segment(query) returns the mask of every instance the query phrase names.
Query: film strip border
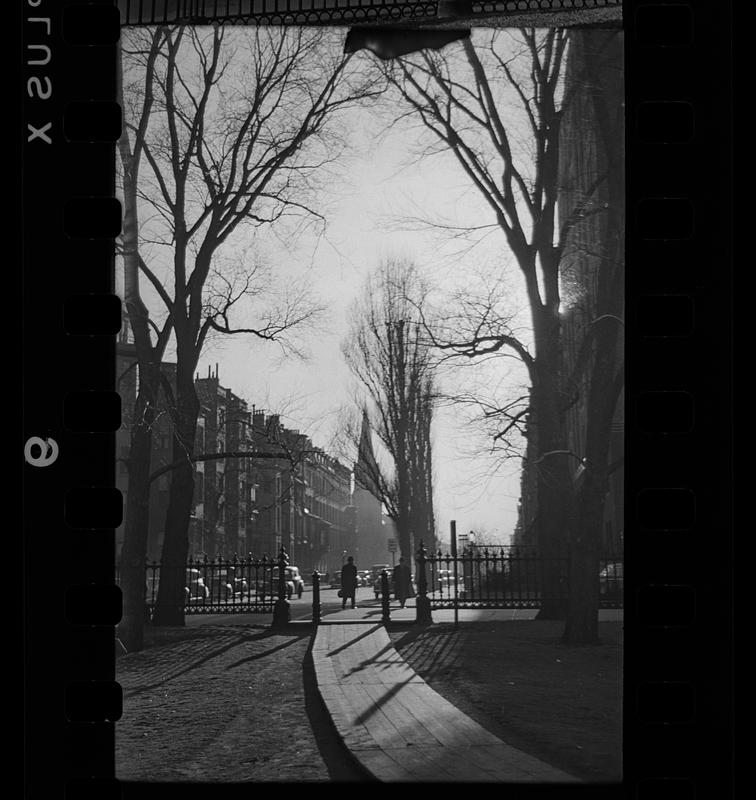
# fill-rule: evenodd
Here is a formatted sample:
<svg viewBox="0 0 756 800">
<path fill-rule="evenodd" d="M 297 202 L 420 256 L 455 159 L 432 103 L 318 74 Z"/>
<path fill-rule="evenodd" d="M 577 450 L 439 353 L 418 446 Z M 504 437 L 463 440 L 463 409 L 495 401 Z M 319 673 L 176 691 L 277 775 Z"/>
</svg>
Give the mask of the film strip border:
<svg viewBox="0 0 756 800">
<path fill-rule="evenodd" d="M 629 189 L 627 259 L 627 408 L 629 425 L 627 447 L 626 561 L 634 594 L 625 599 L 626 644 L 625 763 L 634 779 L 637 798 L 661 797 L 692 798 L 732 789 L 729 766 L 731 609 L 733 560 L 731 343 L 732 265 L 730 245 L 730 99 L 728 95 L 729 5 L 707 7 L 703 4 L 641 2 L 627 14 L 627 173 Z M 697 168 L 705 152 L 714 152 L 711 174 L 700 181 Z M 710 340 L 711 324 L 722 334 L 718 344 Z"/>
<path fill-rule="evenodd" d="M 730 7 L 719 4 L 716 17 L 688 3 L 625 2 L 628 104 L 628 428 L 626 537 L 628 571 L 625 732 L 626 796 L 689 798 L 727 791 L 730 774 L 732 595 L 732 259 L 730 245 Z M 113 627 L 120 618 L 120 598 L 112 574 L 114 535 L 122 514 L 121 496 L 114 490 L 114 431 L 120 426 L 120 402 L 114 386 L 114 338 L 120 327 L 120 305 L 113 286 L 113 241 L 120 228 L 120 208 L 114 197 L 114 153 L 122 119 L 115 103 L 115 49 L 121 18 L 114 4 L 27 0 L 23 20 L 24 94 L 23 273 L 20 286 L 23 306 L 24 592 L 25 654 L 27 783 L 48 781 L 57 792 L 65 783 L 67 799 L 121 797 L 123 788 L 113 779 L 114 725 L 121 712 L 120 688 L 114 680 Z"/>
<path fill-rule="evenodd" d="M 555 25 L 570 24 L 571 16 L 581 16 L 581 24 L 616 21 L 621 12 L 622 0 L 482 0 L 436 0 L 432 2 L 413 0 L 396 0 L 390 3 L 383 0 L 118 0 L 122 23 L 129 25 L 150 25 L 172 22 L 188 22 L 196 24 L 206 22 L 330 25 L 410 21 L 414 24 L 444 24 L 444 13 L 468 16 L 472 21 L 493 15 L 506 18 L 514 25 L 550 24 Z"/>
</svg>

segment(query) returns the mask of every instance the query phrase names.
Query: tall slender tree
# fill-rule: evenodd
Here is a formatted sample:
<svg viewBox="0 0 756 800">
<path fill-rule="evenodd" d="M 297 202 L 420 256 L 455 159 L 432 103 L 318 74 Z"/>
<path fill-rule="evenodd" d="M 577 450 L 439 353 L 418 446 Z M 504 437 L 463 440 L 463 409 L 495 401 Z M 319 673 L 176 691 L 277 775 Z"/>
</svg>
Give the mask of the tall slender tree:
<svg viewBox="0 0 756 800">
<path fill-rule="evenodd" d="M 360 454 L 356 479 L 382 501 L 388 515 L 396 525 L 400 551 L 405 558 L 412 559 L 415 547 L 420 539 L 433 545 L 434 531 L 431 429 L 435 402 L 434 367 L 417 311 L 422 305 L 425 289 L 417 271 L 411 263 L 391 260 L 382 263 L 367 281 L 363 295 L 352 307 L 350 331 L 341 349 L 368 402 L 363 413 Z M 390 470 L 382 469 L 372 454 L 372 446 L 367 438 L 370 428 L 374 429 L 390 458 Z"/>
</svg>

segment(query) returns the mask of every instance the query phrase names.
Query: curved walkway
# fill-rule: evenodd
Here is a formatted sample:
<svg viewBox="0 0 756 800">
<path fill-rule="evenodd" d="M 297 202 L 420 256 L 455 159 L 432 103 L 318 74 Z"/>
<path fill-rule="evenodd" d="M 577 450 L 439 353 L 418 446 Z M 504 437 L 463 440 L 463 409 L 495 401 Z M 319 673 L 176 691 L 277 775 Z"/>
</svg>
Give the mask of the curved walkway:
<svg viewBox="0 0 756 800">
<path fill-rule="evenodd" d="M 576 778 L 504 743 L 434 691 L 397 653 L 383 625 L 338 623 L 320 625 L 315 635 L 312 652 L 318 690 L 345 745 L 368 772 L 380 781 L 396 782 L 576 782 Z"/>
</svg>

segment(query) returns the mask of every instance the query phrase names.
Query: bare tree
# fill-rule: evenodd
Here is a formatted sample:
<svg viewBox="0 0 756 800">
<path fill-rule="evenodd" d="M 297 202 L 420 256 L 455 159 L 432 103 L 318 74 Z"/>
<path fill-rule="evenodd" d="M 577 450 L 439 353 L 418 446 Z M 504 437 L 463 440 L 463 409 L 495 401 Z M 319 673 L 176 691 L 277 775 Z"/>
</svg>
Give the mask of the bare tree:
<svg viewBox="0 0 756 800">
<path fill-rule="evenodd" d="M 507 464 L 510 459 L 522 459 L 525 455 L 524 446 L 527 436 L 527 422 L 531 407 L 526 365 L 531 356 L 525 343 L 529 332 L 522 329 L 512 290 L 499 274 L 492 282 L 487 275 L 479 274 L 480 288 L 468 277 L 464 287 L 454 290 L 434 312 L 431 319 L 419 309 L 428 343 L 437 352 L 437 372 L 445 377 L 441 400 L 466 416 L 466 426 L 469 432 L 466 449 L 468 457 L 477 462 L 475 471 L 481 475 L 494 472 Z M 472 431 L 473 427 L 483 433 L 482 441 Z"/>
<path fill-rule="evenodd" d="M 352 307 L 350 331 L 342 346 L 344 356 L 368 401 L 364 413 L 356 479 L 382 502 L 388 515 L 396 525 L 400 550 L 404 557 L 412 560 L 414 545 L 421 539 L 433 547 L 435 539 L 435 524 L 433 512 L 432 457 L 431 429 L 435 399 L 433 363 L 415 308 L 422 305 L 425 289 L 414 265 L 390 259 L 384 263 L 368 278 L 363 295 Z M 390 458 L 391 470 L 382 469 L 368 451 L 365 432 L 374 429 Z"/>
<path fill-rule="evenodd" d="M 570 604 L 563 639 L 571 645 L 598 642 L 598 577 L 605 513 L 604 506 L 612 473 L 621 466 L 624 447 L 619 454 L 611 452 L 612 432 L 624 386 L 623 324 L 624 314 L 624 207 L 625 189 L 624 166 L 623 42 L 622 31 L 577 31 L 572 32 L 570 81 L 575 91 L 570 130 L 573 136 L 590 137 L 593 155 L 588 173 L 572 177 L 572 193 L 585 196 L 590 192 L 590 203 L 599 213 L 573 227 L 565 246 L 563 273 L 570 273 L 564 284 L 575 291 L 574 307 L 568 311 L 576 343 L 572 357 L 565 359 L 570 369 L 567 386 L 569 401 L 579 405 L 585 427 L 584 437 L 572 446 L 580 448 L 581 474 L 577 490 L 576 523 L 571 541 Z"/>
<path fill-rule="evenodd" d="M 120 583 L 123 596 L 123 614 L 117 633 L 127 650 L 140 650 L 143 645 L 143 623 L 145 603 L 145 568 L 149 517 L 150 471 L 153 424 L 156 416 L 161 379 L 160 366 L 172 329 L 170 316 L 160 329 L 155 325 L 143 300 L 140 285 L 140 264 L 138 200 L 139 169 L 143 152 L 142 144 L 150 120 L 154 99 L 155 64 L 164 33 L 160 28 L 152 32 L 141 31 L 131 56 L 141 63 L 143 78 L 138 84 L 125 87 L 119 57 L 118 90 L 122 108 L 126 108 L 126 99 L 139 122 L 135 129 L 124 126 L 118 145 L 119 149 L 124 210 L 121 246 L 124 274 L 124 303 L 133 335 L 139 374 L 139 387 L 134 408 L 127 411 L 131 424 L 131 438 L 128 462 L 128 486 L 124 526 L 124 541 L 120 557 Z"/>
<path fill-rule="evenodd" d="M 602 209 L 591 204 L 596 189 L 607 177 L 602 173 L 566 213 L 556 213 L 560 196 L 558 177 L 561 124 L 574 88 L 564 86 L 563 67 L 569 36 L 566 29 L 523 29 L 517 32 L 476 31 L 474 36 L 439 53 L 429 51 L 399 59 L 386 65 L 386 74 L 407 105 L 408 112 L 432 137 L 426 154 L 449 151 L 489 207 L 523 278 L 529 303 L 533 344 L 530 348 L 508 330 L 474 329 L 469 336 L 455 336 L 441 344 L 472 359 L 505 349 L 517 355 L 526 366 L 530 381 L 530 404 L 505 418 L 504 425 L 519 424 L 527 418 L 531 460 L 537 471 L 538 503 L 538 544 L 542 555 L 550 559 L 569 541 L 575 525 L 574 456 L 568 446 L 564 421 L 567 403 L 563 383 L 563 337 L 561 313 L 560 266 L 571 229 Z M 538 614 L 542 618 L 565 617 L 563 603 L 545 603 Z M 558 581 L 556 571 L 545 579 Z"/>
<path fill-rule="evenodd" d="M 143 71 L 144 57 L 123 45 L 129 68 L 137 72 L 139 80 L 149 80 L 152 92 L 151 111 L 146 123 L 141 115 L 126 119 L 126 126 L 138 140 L 150 172 L 139 181 L 138 198 L 150 215 L 139 227 L 140 242 L 154 255 L 152 259 L 139 258 L 140 270 L 167 311 L 175 341 L 176 361 L 173 415 L 173 461 L 182 465 L 172 471 L 162 558 L 166 579 L 161 581 L 155 619 L 161 624 L 183 624 L 183 568 L 188 550 L 188 525 L 193 489 L 193 449 L 199 405 L 192 377 L 208 333 L 246 334 L 264 341 L 286 341 L 292 331 L 312 320 L 314 308 L 300 290 L 279 303 L 261 307 L 254 322 L 231 318 L 232 307 L 251 294 L 247 284 L 215 282 L 216 291 L 207 291 L 217 259 L 237 246 L 246 228 L 274 225 L 291 237 L 308 224 L 323 225 L 325 217 L 314 201 L 318 183 L 344 144 L 342 130 L 332 123 L 346 109 L 378 90 L 359 81 L 331 32 L 319 29 L 245 29 L 173 27 L 161 29 L 149 74 Z"/>
</svg>

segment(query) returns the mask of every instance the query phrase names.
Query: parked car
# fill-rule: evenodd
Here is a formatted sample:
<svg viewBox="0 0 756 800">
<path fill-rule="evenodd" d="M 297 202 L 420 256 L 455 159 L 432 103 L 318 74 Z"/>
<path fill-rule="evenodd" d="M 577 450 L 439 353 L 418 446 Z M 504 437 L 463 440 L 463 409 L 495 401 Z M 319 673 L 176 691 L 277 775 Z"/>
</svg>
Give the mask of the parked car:
<svg viewBox="0 0 756 800">
<path fill-rule="evenodd" d="M 272 595 L 275 599 L 278 595 L 279 568 L 275 566 L 271 573 L 271 577 L 267 578 L 260 590 L 260 595 L 264 598 L 265 594 L 272 588 Z M 286 599 L 291 599 L 295 591 L 294 583 L 291 579 L 289 573 L 290 567 L 286 567 L 284 575 Z"/>
<path fill-rule="evenodd" d="M 600 596 L 604 599 L 610 599 L 621 598 L 624 590 L 624 565 L 622 561 L 612 562 L 606 564 L 599 574 L 599 586 Z"/>
<path fill-rule="evenodd" d="M 293 586 L 293 593 L 297 595 L 297 597 L 301 599 L 304 589 L 304 581 L 297 566 L 286 567 L 286 578 L 287 582 L 291 582 Z"/>
<path fill-rule="evenodd" d="M 185 598 L 187 603 L 207 600 L 210 596 L 210 590 L 205 584 L 200 570 L 195 568 L 186 569 Z"/>
<path fill-rule="evenodd" d="M 330 588 L 341 588 L 341 570 L 336 570 L 330 580 Z"/>
<path fill-rule="evenodd" d="M 454 570 L 442 569 L 437 571 L 435 578 L 435 582 L 441 587 L 448 587 L 453 588 L 455 581 Z M 461 586 L 463 582 L 463 574 L 458 574 L 456 579 L 457 583 Z"/>
<path fill-rule="evenodd" d="M 371 574 L 369 570 L 358 570 L 357 576 L 358 580 L 358 585 L 362 587 L 369 586 L 371 583 Z"/>
<path fill-rule="evenodd" d="M 235 567 L 223 568 L 213 573 L 211 581 L 211 595 L 213 598 L 228 599 L 235 597 L 240 597 L 247 593 L 248 589 L 247 582 L 241 576 L 237 575 Z"/>
</svg>

